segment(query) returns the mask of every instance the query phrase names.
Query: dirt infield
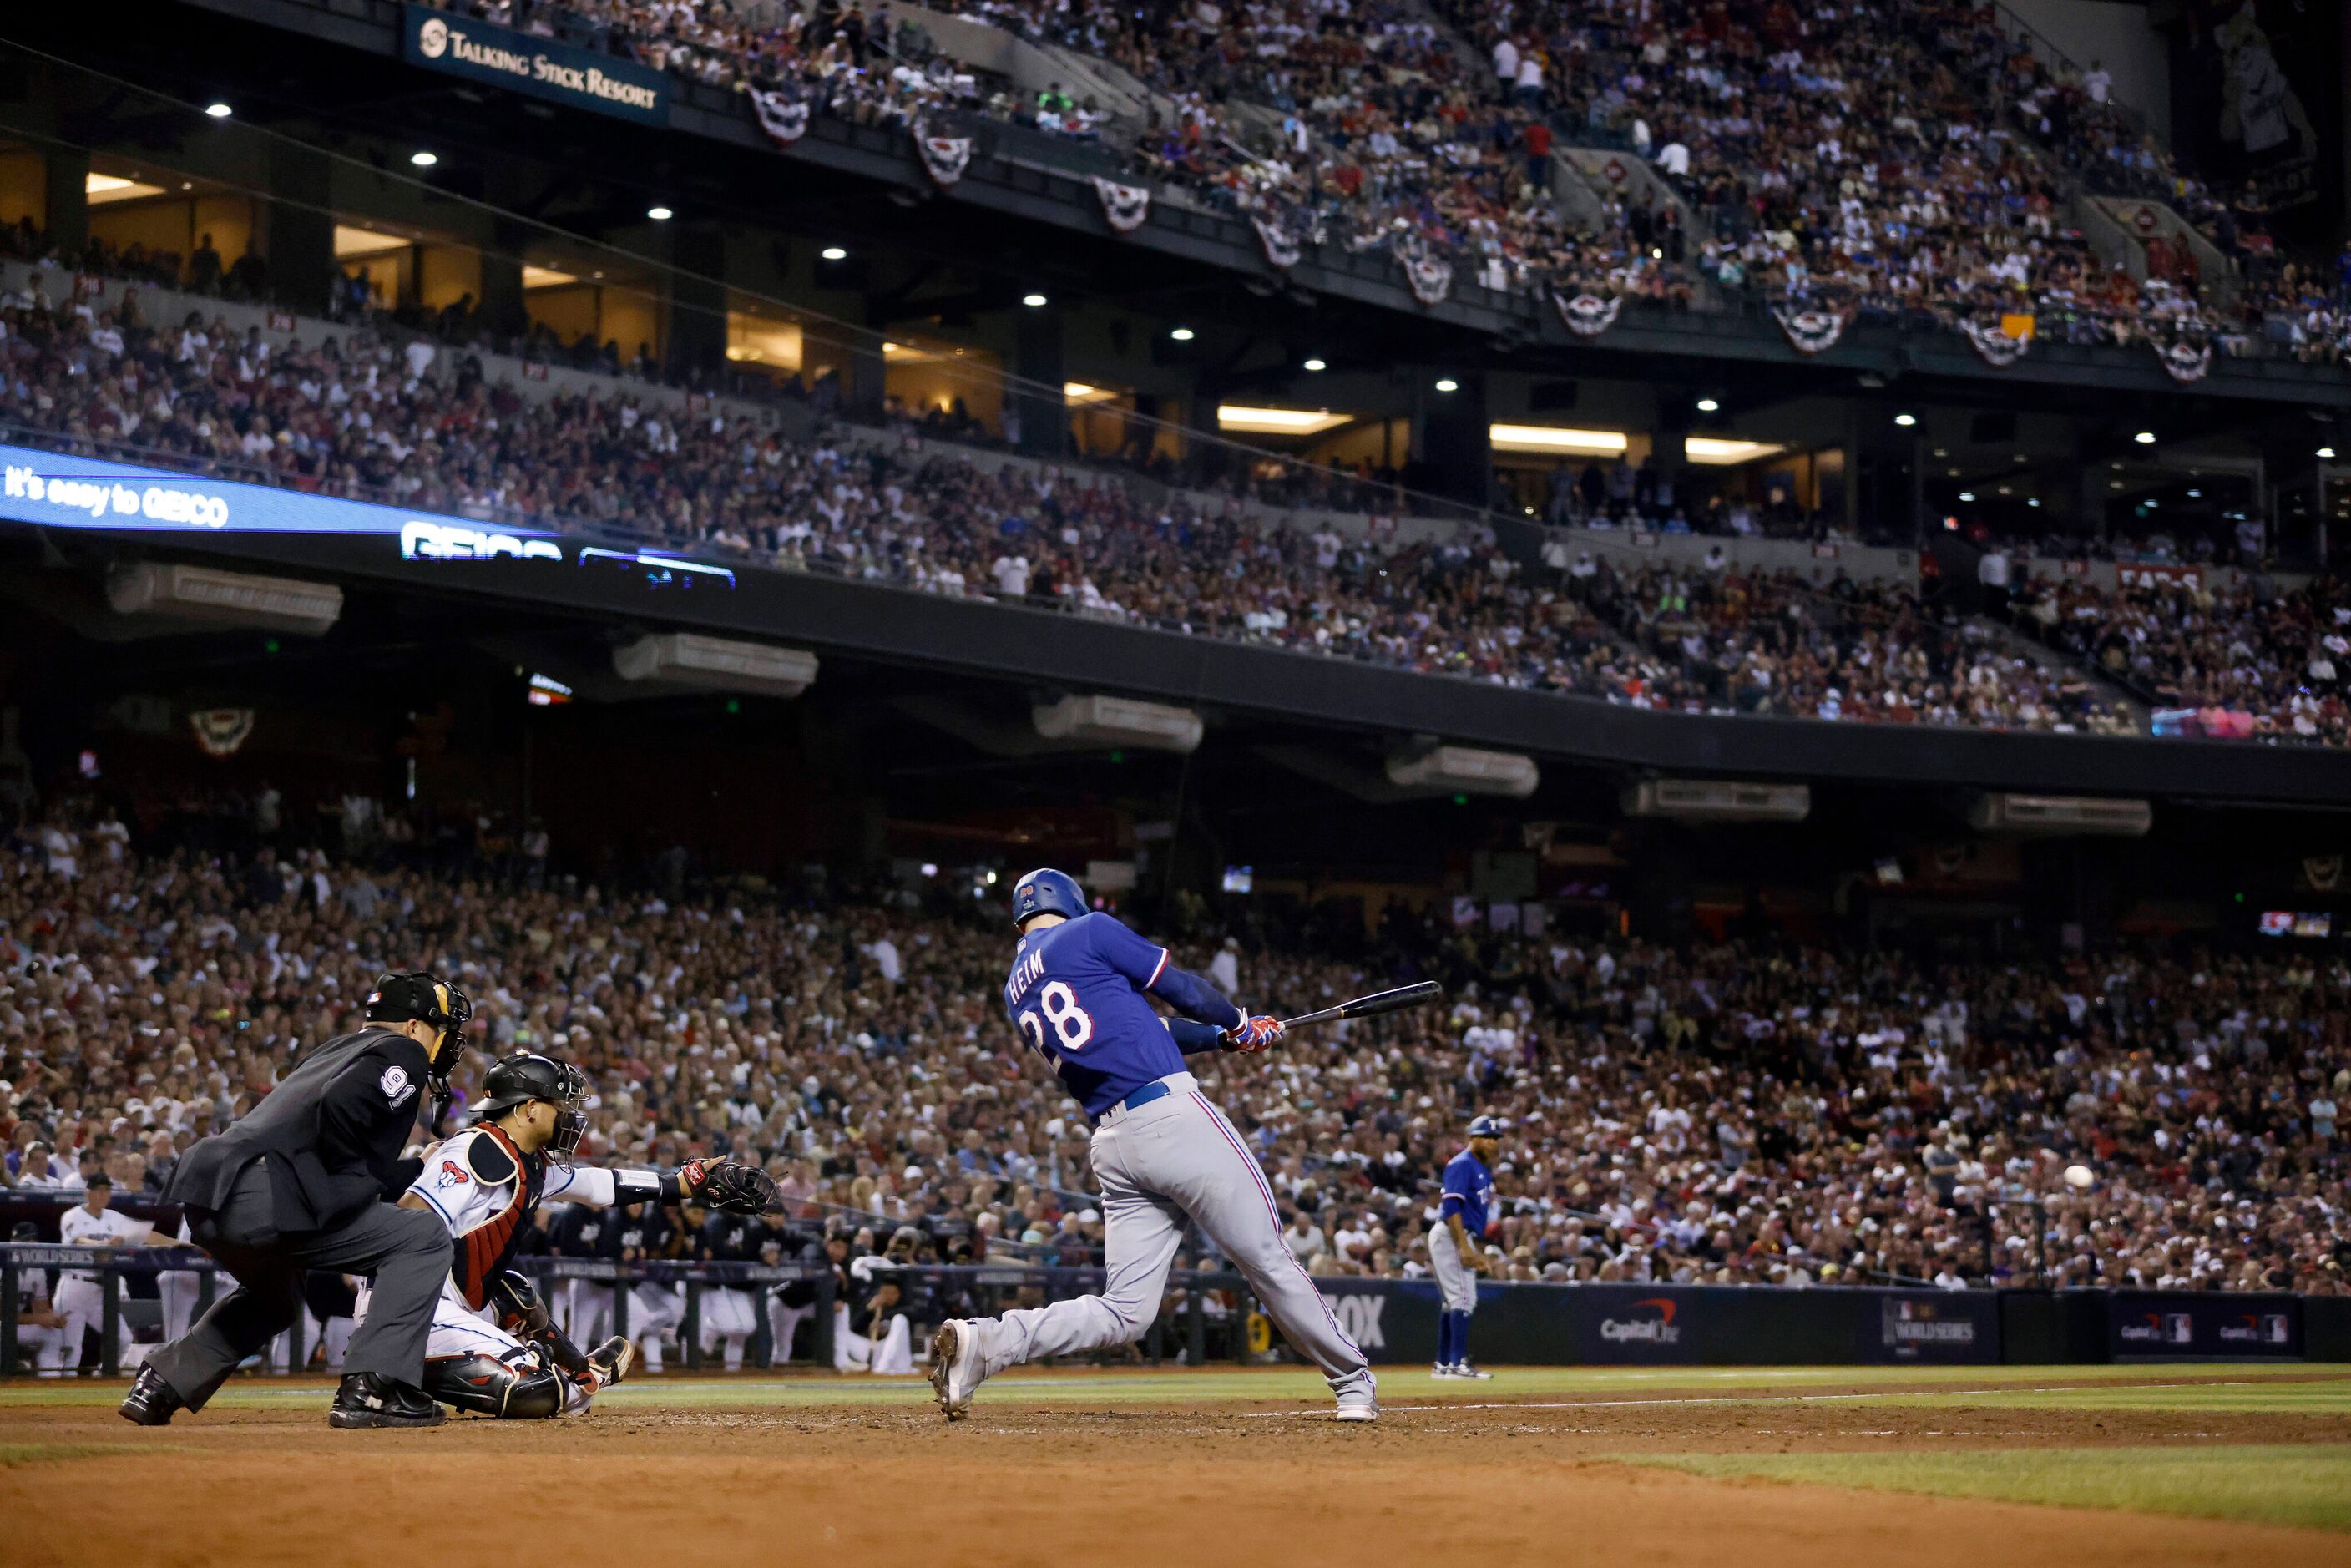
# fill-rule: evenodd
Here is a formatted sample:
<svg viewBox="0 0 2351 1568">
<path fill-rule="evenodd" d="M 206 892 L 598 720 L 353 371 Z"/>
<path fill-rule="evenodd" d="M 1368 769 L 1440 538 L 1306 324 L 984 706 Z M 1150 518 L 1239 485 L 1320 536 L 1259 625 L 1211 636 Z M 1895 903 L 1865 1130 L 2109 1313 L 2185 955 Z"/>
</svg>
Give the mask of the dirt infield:
<svg viewBox="0 0 2351 1568">
<path fill-rule="evenodd" d="M 1606 1455 L 1833 1449 L 2351 1441 L 2351 1416 L 1839 1404 L 1830 1397 L 1752 1402 L 1698 1388 L 1687 1397 L 1514 1399 L 1483 1392 L 1439 1402 L 1402 1376 L 1390 1383 L 1391 1415 L 1375 1428 L 1342 1427 L 1270 1401 L 1187 1406 L 1174 1377 L 1165 1405 L 1023 1404 L 1019 1383 L 994 1385 L 971 1421 L 950 1427 L 922 1407 L 709 1403 L 666 1406 L 654 1394 L 580 1421 L 528 1425 L 465 1422 L 422 1433 L 336 1433 L 323 1427 L 324 1389 L 140 1431 L 95 1406 L 0 1406 L 0 1554 L 9 1563 L 378 1563 L 463 1549 L 468 1531 L 498 1562 L 914 1563 L 1062 1568 L 1077 1554 L 1213 1568 L 1276 1568 L 1453 1562 L 1840 1568 L 1847 1562 L 1969 1564 L 2333 1563 L 2351 1563 L 2351 1539 L 2318 1531 L 1682 1476 L 1610 1461 Z"/>
</svg>

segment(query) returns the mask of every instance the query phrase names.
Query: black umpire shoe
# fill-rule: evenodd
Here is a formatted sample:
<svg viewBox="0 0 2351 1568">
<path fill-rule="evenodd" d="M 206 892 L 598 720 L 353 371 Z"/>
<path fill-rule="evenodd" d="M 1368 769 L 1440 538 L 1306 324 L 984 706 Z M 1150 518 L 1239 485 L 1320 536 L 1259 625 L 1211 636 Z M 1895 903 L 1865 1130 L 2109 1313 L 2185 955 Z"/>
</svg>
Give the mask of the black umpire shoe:
<svg viewBox="0 0 2351 1568">
<path fill-rule="evenodd" d="M 167 1426 L 175 1413 L 185 1407 L 184 1402 L 152 1366 L 142 1366 L 130 1390 L 119 1406 L 120 1414 L 133 1424 L 149 1427 Z"/>
<path fill-rule="evenodd" d="M 329 1426 L 339 1428 L 425 1427 L 442 1424 L 446 1417 L 439 1405 L 419 1389 L 375 1373 L 358 1373 L 343 1375 L 329 1416 Z"/>
</svg>

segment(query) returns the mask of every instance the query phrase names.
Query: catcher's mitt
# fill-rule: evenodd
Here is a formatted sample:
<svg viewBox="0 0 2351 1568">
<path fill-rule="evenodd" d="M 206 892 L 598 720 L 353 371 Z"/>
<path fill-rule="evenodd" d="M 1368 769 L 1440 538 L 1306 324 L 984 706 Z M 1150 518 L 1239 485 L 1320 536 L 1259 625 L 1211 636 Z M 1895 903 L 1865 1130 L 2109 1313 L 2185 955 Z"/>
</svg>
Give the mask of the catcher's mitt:
<svg viewBox="0 0 2351 1568">
<path fill-rule="evenodd" d="M 724 1159 L 689 1162 L 679 1169 L 680 1190 L 687 1201 L 725 1212 L 755 1215 L 768 1211 L 779 1197 L 776 1182 L 759 1167 Z"/>
</svg>

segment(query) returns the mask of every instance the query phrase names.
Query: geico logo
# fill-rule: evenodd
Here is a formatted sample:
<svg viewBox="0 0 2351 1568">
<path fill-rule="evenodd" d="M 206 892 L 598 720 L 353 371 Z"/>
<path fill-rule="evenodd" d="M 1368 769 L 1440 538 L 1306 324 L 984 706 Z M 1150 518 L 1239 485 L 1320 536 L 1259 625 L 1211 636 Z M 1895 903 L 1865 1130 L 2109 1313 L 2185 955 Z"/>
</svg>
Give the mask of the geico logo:
<svg viewBox="0 0 2351 1568">
<path fill-rule="evenodd" d="M 411 520 L 403 525 L 401 536 L 402 553 L 404 559 L 509 559 L 561 560 L 560 548 L 552 541 L 449 525 Z"/>
<path fill-rule="evenodd" d="M 141 503 L 142 514 L 150 519 L 210 528 L 225 528 L 229 520 L 229 505 L 224 497 L 152 486 L 142 492 Z"/>
</svg>

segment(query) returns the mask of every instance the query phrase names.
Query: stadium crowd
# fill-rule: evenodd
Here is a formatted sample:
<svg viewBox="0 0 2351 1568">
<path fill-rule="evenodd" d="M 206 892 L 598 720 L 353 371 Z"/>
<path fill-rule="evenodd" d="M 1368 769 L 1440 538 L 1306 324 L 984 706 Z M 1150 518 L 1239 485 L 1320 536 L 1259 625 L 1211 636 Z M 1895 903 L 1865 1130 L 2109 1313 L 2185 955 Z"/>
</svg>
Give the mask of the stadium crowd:
<svg viewBox="0 0 2351 1568">
<path fill-rule="evenodd" d="M 1993 330 L 2003 318 L 2032 317 L 2035 337 L 2081 342 L 2214 343 L 2236 352 L 2268 340 L 2304 358 L 2340 361 L 2351 346 L 2351 303 L 2323 268 L 2280 256 L 2252 194 L 2231 207 L 2179 170 L 2103 90 L 2050 67 L 1967 0 L 1858 0 L 1804 12 L 1786 4 L 1614 5 L 1603 0 L 1450 0 L 1441 9 L 1463 43 L 1399 0 L 1339 6 L 1289 0 L 1191 0 L 1150 9 L 1034 0 L 960 0 L 962 14 L 1112 63 L 1159 95 L 1146 124 L 1123 128 L 1134 176 L 1187 188 L 1304 237 L 1443 262 L 1490 288 L 1637 298 L 1684 308 L 1720 295 L 1926 326 Z M 789 93 L 846 118 L 913 126 L 956 109 L 1095 141 L 1110 117 L 1059 90 L 986 93 L 882 5 L 817 4 L 761 26 L 722 5 L 580 0 L 524 7 L 523 25 L 573 36 L 700 80 Z M 2144 278 L 2101 260 L 2064 214 L 2085 172 L 2091 185 L 2175 203 L 2242 272 L 2240 298 L 2228 310 L 2186 245 L 2151 245 Z M 1552 147 L 1612 142 L 1644 158 L 1675 195 L 1663 203 L 1639 181 L 1596 193 L 1579 221 L 1559 208 L 1552 184 Z"/>
<path fill-rule="evenodd" d="M 609 529 L 658 545 L 1014 602 L 1437 673 L 1635 703 L 1802 716 L 2044 728 L 2096 722 L 2096 706 L 2076 687 L 2045 691 L 1982 633 L 1926 622 L 1907 602 L 1865 602 L 1844 581 L 1824 597 L 1782 578 L 1765 586 L 1740 577 L 1699 590 L 1714 631 L 1677 630 L 1678 671 L 1661 671 L 1658 615 L 1633 611 L 1625 599 L 1673 600 L 1652 571 L 1620 591 L 1614 573 L 1524 567 L 1474 528 L 1444 541 L 1253 527 L 1238 510 L 1206 516 L 1176 497 L 1160 504 L 1103 472 L 979 461 L 850 441 L 824 427 L 796 440 L 776 421 L 714 404 L 683 416 L 616 381 L 595 395 L 542 394 L 486 379 L 477 358 L 361 330 L 283 346 L 192 312 L 176 325 L 142 319 L 135 289 L 110 296 L 103 283 L 36 274 L 0 298 L 0 424 L 36 443 L 466 516 Z"/>
<path fill-rule="evenodd" d="M 2227 588 L 2194 577 L 2143 576 L 2110 590 L 2077 578 L 2026 577 L 2013 592 L 2010 608 L 2018 624 L 2053 647 L 2090 662 L 2158 707 L 2195 713 L 2199 732 L 2214 737 L 2253 737 L 2335 746 L 2351 744 L 2351 704 L 2346 704 L 2346 679 L 2351 676 L 2351 606 L 2337 578 L 2320 578 L 2292 592 L 2273 592 L 2248 577 Z"/>
<path fill-rule="evenodd" d="M 1641 651 L 1633 667 L 1614 666 L 1616 693 L 1624 700 L 1670 709 L 2093 733 L 2123 733 L 2129 724 L 2089 680 L 2067 664 L 2043 664 L 2007 646 L 1997 630 L 1948 611 L 1930 611 L 1912 590 L 1855 582 L 1841 572 L 1823 590 L 1793 572 L 1735 570 L 1719 547 L 1695 567 L 1646 564 L 1622 572 L 1585 551 L 1566 569 L 1571 596 Z"/>
<path fill-rule="evenodd" d="M 1448 1008 L 1289 1039 L 1270 1057 L 1194 1059 L 1267 1166 L 1300 1260 L 1316 1274 L 1411 1275 L 1424 1270 L 1436 1176 L 1474 1113 L 1509 1118 L 1490 1259 L 1501 1279 L 1777 1283 L 2017 1281 L 2047 1273 L 2070 1283 L 2340 1292 L 2351 1246 L 2340 1107 L 2351 1094 L 2344 959 L 2201 949 L 1928 964 L 1889 952 L 1761 939 L 1674 946 L 1465 925 L 1392 905 L 1378 936 L 1329 936 L 1316 917 L 1266 925 L 1249 950 L 1200 924 L 1176 955 L 1249 1003 L 1290 1010 L 1405 978 L 1442 980 Z M 968 880 L 861 900 L 617 891 L 519 874 L 449 835 L 381 831 L 402 818 L 350 812 L 340 858 L 246 824 L 225 835 L 159 801 L 135 806 L 136 835 L 110 808 L 67 800 L 8 836 L 0 852 L 0 1167 L 16 1188 L 77 1189 L 103 1169 L 121 1195 L 152 1192 L 186 1144 L 250 1109 L 301 1047 L 349 1028 L 376 972 L 432 966 L 474 997 L 482 1054 L 529 1048 L 578 1060 L 596 1084 L 585 1156 L 660 1166 L 714 1151 L 766 1163 L 793 1207 L 762 1233 L 675 1241 L 707 1257 L 818 1256 L 822 1234 L 906 1261 L 1099 1259 L 1084 1122 L 999 1016 L 997 988 L 1012 942 L 999 906 Z M 2042 1199 L 2051 1229 L 2020 1219 L 2005 1199 Z M 2060 1185 L 2071 1162 L 2097 1173 L 2089 1192 Z"/>
</svg>

